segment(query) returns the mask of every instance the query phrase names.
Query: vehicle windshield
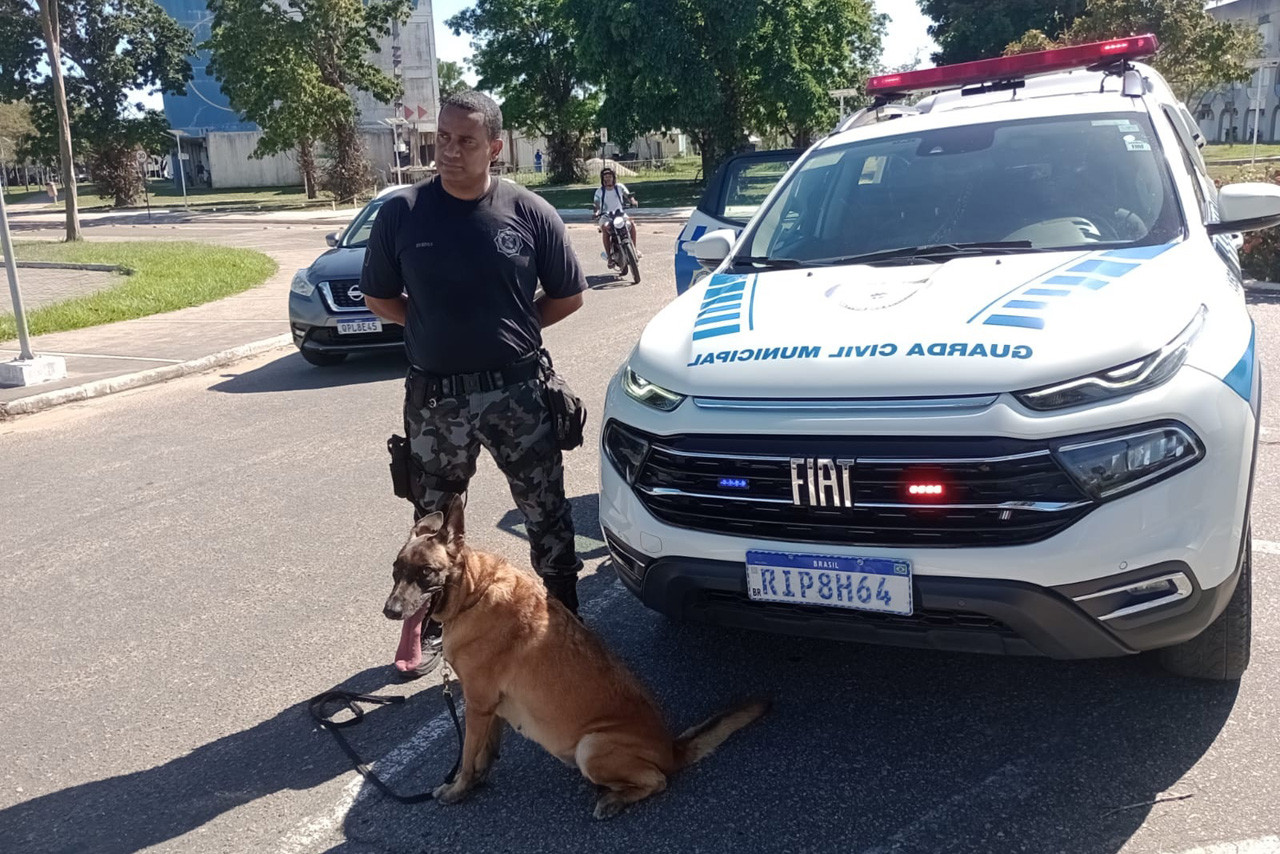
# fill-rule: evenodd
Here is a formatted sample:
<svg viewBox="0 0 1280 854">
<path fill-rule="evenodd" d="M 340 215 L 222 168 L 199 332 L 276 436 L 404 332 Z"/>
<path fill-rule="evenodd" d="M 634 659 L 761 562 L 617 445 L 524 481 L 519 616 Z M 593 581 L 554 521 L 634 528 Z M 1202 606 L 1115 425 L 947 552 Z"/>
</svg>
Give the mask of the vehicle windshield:
<svg viewBox="0 0 1280 854">
<path fill-rule="evenodd" d="M 1165 243 L 1183 234 L 1182 215 L 1148 118 L 1135 112 L 1058 117 L 937 129 L 850 143 L 814 152 L 790 177 L 760 216 L 735 260 L 735 266 L 800 266 L 855 262 L 873 253 L 890 256 L 864 259 L 870 263 L 895 264 L 940 261 L 954 255 L 1083 248 L 1105 248 Z"/>
<path fill-rule="evenodd" d="M 377 213 L 383 203 L 384 199 L 374 199 L 358 214 L 344 234 L 340 244 L 341 248 L 365 248 L 367 244 Z"/>
</svg>

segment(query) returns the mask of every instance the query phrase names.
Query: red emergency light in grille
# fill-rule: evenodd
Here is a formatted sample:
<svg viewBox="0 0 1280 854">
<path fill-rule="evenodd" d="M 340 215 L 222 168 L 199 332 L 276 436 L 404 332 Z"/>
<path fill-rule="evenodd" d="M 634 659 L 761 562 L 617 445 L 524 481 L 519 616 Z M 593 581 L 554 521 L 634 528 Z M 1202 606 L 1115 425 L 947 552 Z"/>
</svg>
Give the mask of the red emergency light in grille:
<svg viewBox="0 0 1280 854">
<path fill-rule="evenodd" d="M 866 85 L 868 94 L 880 96 L 960 87 L 1086 67 L 1105 62 L 1145 58 L 1154 55 L 1159 43 L 1153 34 L 1142 35 L 1012 56 L 980 60 L 928 69 L 870 77 Z"/>
</svg>

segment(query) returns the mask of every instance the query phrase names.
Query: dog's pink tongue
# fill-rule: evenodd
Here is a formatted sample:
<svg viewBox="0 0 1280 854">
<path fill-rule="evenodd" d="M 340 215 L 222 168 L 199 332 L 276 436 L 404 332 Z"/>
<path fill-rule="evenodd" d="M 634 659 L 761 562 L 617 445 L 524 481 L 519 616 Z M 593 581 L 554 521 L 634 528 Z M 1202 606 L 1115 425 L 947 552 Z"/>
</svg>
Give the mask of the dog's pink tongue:
<svg viewBox="0 0 1280 854">
<path fill-rule="evenodd" d="M 420 664 L 422 656 L 421 647 L 421 635 L 423 622 L 426 615 L 428 605 L 424 604 L 422 608 L 417 612 L 403 621 L 401 638 L 395 656 L 395 667 L 402 672 L 412 671 Z"/>
</svg>

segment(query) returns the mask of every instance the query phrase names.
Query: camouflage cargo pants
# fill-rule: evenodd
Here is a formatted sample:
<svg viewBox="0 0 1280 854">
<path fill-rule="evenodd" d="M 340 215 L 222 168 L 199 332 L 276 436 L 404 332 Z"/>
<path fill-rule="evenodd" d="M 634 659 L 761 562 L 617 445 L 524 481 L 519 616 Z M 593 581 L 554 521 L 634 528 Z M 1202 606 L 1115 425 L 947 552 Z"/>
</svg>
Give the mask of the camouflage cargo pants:
<svg viewBox="0 0 1280 854">
<path fill-rule="evenodd" d="M 405 427 L 415 465 L 415 504 L 418 516 L 442 509 L 448 496 L 464 492 L 475 471 L 480 447 L 487 449 L 508 481 L 512 496 L 526 523 L 533 567 L 540 576 L 576 577 L 583 565 L 576 555 L 571 508 L 565 496 L 562 453 L 555 443 L 541 380 L 532 380 L 502 389 L 428 401 L 417 407 L 407 390 L 405 406 Z"/>
</svg>

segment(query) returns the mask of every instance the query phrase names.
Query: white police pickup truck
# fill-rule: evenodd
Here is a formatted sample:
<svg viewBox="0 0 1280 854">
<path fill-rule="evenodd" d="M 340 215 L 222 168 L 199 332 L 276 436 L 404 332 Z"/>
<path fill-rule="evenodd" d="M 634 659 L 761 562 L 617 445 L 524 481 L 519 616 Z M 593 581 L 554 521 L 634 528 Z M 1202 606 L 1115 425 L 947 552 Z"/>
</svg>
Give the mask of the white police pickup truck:
<svg viewBox="0 0 1280 854">
<path fill-rule="evenodd" d="M 711 272 L 654 317 L 608 389 L 602 437 L 600 519 L 620 578 L 645 604 L 671 616 L 794 634 L 957 650 L 1089 658 L 1155 651 L 1167 669 L 1189 677 L 1239 679 L 1250 652 L 1250 502 L 1260 407 L 1260 373 L 1232 235 L 1280 223 L 1280 187 L 1245 184 L 1215 189 L 1201 160 L 1196 124 L 1156 72 L 1134 60 L 1153 54 L 1154 37 L 1140 37 L 875 78 L 867 86 L 878 102 L 801 155 L 740 232 L 712 231 L 690 248 Z M 934 92 L 911 106 L 890 103 L 921 90 Z"/>
</svg>

